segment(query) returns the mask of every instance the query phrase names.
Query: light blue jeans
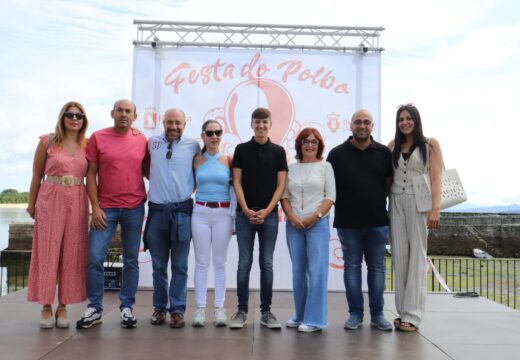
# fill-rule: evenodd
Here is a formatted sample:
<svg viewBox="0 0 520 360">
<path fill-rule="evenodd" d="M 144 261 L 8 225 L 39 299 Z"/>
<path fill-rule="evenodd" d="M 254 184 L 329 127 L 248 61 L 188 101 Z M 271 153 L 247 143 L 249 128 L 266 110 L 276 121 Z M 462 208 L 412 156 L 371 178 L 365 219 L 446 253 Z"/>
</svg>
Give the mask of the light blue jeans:
<svg viewBox="0 0 520 360">
<path fill-rule="evenodd" d="M 144 202 L 138 206 L 130 209 L 118 208 L 107 208 L 103 209 L 106 215 L 106 227 L 102 231 L 91 227 L 89 235 L 89 250 L 87 276 L 87 295 L 89 302 L 89 307 L 93 307 L 102 312 L 103 308 L 104 280 L 104 262 L 106 258 L 109 246 L 115 233 L 117 224 L 121 223 L 121 237 L 123 261 L 122 280 L 122 284 L 119 296 L 121 303 L 120 308 L 127 307 L 132 308 L 135 302 L 135 295 L 137 290 L 139 275 L 138 259 L 144 215 Z"/>
<path fill-rule="evenodd" d="M 286 227 L 287 242 L 292 262 L 293 284 L 293 294 L 295 307 L 295 311 L 292 320 L 306 325 L 316 326 L 324 329 L 327 325 L 328 309 L 328 263 L 330 234 L 329 223 L 329 217 L 327 216 L 316 222 L 315 225 L 308 229 L 295 229 L 288 220 Z"/>
<path fill-rule="evenodd" d="M 346 295 L 349 307 L 349 313 L 358 315 L 363 317 L 364 307 L 364 303 L 362 289 L 361 264 L 364 256 L 367 267 L 367 280 L 370 312 L 372 317 L 378 315 L 382 314 L 384 305 L 385 274 L 384 257 L 386 249 L 385 247 L 388 240 L 388 226 L 380 226 L 382 227 L 362 228 L 358 229 L 350 228 L 338 228 L 337 231 L 342 246 L 345 269 L 344 270 L 344 280 L 346 291 Z"/>
</svg>

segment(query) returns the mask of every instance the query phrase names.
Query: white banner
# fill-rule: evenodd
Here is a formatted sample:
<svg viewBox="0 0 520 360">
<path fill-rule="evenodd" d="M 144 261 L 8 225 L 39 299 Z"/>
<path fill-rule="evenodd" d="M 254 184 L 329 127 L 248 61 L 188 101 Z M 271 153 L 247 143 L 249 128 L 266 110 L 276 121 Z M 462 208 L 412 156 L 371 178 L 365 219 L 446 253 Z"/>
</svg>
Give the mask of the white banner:
<svg viewBox="0 0 520 360">
<path fill-rule="evenodd" d="M 174 107 L 182 108 L 188 116 L 184 136 L 200 139 L 201 125 L 206 119 L 216 119 L 223 125 L 222 152 L 232 156 L 236 145 L 252 138 L 253 132 L 250 125 L 252 111 L 259 106 L 270 108 L 272 115 L 271 140 L 286 149 L 289 162 L 295 161 L 294 139 L 300 130 L 306 127 L 315 127 L 321 132 L 326 144 L 324 155 L 333 147 L 344 141 L 350 134 L 350 117 L 356 109 L 365 108 L 373 113 L 375 125 L 374 138 L 380 139 L 380 53 L 335 53 L 312 51 L 299 52 L 283 50 L 271 51 L 200 49 L 173 49 L 134 47 L 133 96 L 138 112 L 137 127 L 143 130 L 148 137 L 163 132 L 162 119 L 165 110 Z M 291 263 L 285 239 L 285 218 L 280 210 L 280 226 L 274 258 L 274 288 L 279 289 L 292 289 Z M 343 265 L 341 247 L 335 229 L 331 229 L 329 290 L 343 290 Z M 227 285 L 231 288 L 236 287 L 236 272 L 238 260 L 238 251 L 235 236 L 230 243 L 227 268 Z M 140 286 L 152 286 L 150 257 L 148 252 L 140 255 Z M 250 286 L 254 288 L 259 288 L 258 250 L 256 246 Z M 189 287 L 193 286 L 194 257 L 192 250 L 189 261 Z M 210 270 L 209 286 L 213 286 L 213 275 Z"/>
</svg>

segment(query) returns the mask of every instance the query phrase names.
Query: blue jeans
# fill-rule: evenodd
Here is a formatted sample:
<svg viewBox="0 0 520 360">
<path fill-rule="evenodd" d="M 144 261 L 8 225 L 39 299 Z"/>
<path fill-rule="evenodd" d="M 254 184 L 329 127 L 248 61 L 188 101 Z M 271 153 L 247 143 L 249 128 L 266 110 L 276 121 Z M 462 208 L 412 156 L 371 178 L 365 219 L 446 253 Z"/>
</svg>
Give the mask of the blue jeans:
<svg viewBox="0 0 520 360">
<path fill-rule="evenodd" d="M 177 313 L 184 314 L 186 306 L 187 290 L 188 264 L 188 259 L 190 247 L 191 233 L 191 215 L 177 211 L 176 218 L 177 218 L 176 225 L 177 229 L 173 229 L 174 239 L 171 238 L 172 229 L 168 227 L 164 228 L 162 222 L 164 219 L 160 216 L 152 216 L 148 218 L 147 229 L 147 242 L 152 259 L 153 277 L 153 305 L 155 310 L 169 311 L 171 313 Z M 171 277 L 169 287 L 168 286 L 168 280 L 167 267 L 171 256 Z"/>
<path fill-rule="evenodd" d="M 237 211 L 236 222 L 236 231 L 239 254 L 239 260 L 237 274 L 237 284 L 238 310 L 248 313 L 249 283 L 250 271 L 252 266 L 255 235 L 258 232 L 259 244 L 260 287 L 261 309 L 262 312 L 270 310 L 272 299 L 273 275 L 273 257 L 278 231 L 278 216 L 276 211 L 274 211 L 266 217 L 263 224 L 259 225 L 251 224 L 246 216 L 241 211 Z"/>
<path fill-rule="evenodd" d="M 89 234 L 89 250 L 87 276 L 87 295 L 89 302 L 89 307 L 94 307 L 99 311 L 103 311 L 104 275 L 104 262 L 106 258 L 109 246 L 115 233 L 117 224 L 121 223 L 121 237 L 123 261 L 122 280 L 122 284 L 119 296 L 121 303 L 120 308 L 127 307 L 132 308 L 135 302 L 135 295 L 137 290 L 139 275 L 138 258 L 141 239 L 141 234 L 144 216 L 144 204 L 142 203 L 136 207 L 131 209 L 119 208 L 109 208 L 101 209 L 105 212 L 106 218 L 106 226 L 102 231 L 91 227 Z"/>
<path fill-rule="evenodd" d="M 292 263 L 293 285 L 293 294 L 295 307 L 295 311 L 292 320 L 307 325 L 316 326 L 322 328 L 327 327 L 328 307 L 327 309 L 328 293 L 328 266 L 330 233 L 329 224 L 329 217 L 327 216 L 316 222 L 315 225 L 308 229 L 297 229 L 292 226 L 290 222 L 286 222 L 286 229 L 287 241 Z"/>
<path fill-rule="evenodd" d="M 338 228 L 337 231 L 342 246 L 344 262 L 344 280 L 346 291 L 346 295 L 349 307 L 349 313 L 363 316 L 364 307 L 363 302 L 361 270 L 363 254 L 367 265 L 367 280 L 369 296 L 369 304 L 371 316 L 378 315 L 382 313 L 384 305 L 383 295 L 385 287 L 385 269 L 384 262 L 385 248 L 388 237 L 388 226 L 356 229 L 350 228 Z"/>
</svg>

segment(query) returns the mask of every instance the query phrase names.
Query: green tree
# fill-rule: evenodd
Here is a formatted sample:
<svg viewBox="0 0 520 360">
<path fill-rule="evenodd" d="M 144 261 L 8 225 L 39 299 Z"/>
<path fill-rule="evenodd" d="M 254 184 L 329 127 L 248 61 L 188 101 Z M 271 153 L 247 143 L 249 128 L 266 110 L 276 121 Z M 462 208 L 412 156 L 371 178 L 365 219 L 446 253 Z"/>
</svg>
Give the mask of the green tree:
<svg viewBox="0 0 520 360">
<path fill-rule="evenodd" d="M 27 203 L 28 199 L 28 192 L 19 192 L 15 189 L 4 189 L 0 194 L 0 203 L 6 203 L 10 204 L 15 203 Z"/>
</svg>

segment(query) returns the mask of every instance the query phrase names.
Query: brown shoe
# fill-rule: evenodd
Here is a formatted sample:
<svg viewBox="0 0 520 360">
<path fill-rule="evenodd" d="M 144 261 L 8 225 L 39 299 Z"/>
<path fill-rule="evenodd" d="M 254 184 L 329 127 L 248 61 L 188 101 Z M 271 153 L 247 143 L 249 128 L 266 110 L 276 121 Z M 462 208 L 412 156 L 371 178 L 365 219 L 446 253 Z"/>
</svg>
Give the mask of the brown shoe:
<svg viewBox="0 0 520 360">
<path fill-rule="evenodd" d="M 161 325 L 165 323 L 166 317 L 166 312 L 162 310 L 155 310 L 151 317 L 150 322 L 153 325 Z"/>
<path fill-rule="evenodd" d="M 185 323 L 183 314 L 177 313 L 172 313 L 170 317 L 170 327 L 173 328 L 181 328 L 185 326 Z"/>
</svg>

